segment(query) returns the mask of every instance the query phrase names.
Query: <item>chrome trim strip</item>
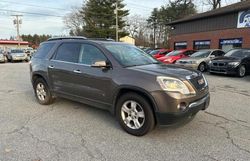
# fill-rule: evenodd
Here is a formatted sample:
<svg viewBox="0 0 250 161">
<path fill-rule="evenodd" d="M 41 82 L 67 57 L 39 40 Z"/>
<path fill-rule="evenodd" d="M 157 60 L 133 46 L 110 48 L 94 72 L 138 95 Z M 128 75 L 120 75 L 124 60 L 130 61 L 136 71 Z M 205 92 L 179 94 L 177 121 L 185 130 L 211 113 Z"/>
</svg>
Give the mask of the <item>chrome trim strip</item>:
<svg viewBox="0 0 250 161">
<path fill-rule="evenodd" d="M 202 99 L 192 103 L 187 107 L 191 108 L 201 105 L 201 104 L 205 103 L 209 96 L 208 94 L 206 97 L 202 98 Z"/>
</svg>

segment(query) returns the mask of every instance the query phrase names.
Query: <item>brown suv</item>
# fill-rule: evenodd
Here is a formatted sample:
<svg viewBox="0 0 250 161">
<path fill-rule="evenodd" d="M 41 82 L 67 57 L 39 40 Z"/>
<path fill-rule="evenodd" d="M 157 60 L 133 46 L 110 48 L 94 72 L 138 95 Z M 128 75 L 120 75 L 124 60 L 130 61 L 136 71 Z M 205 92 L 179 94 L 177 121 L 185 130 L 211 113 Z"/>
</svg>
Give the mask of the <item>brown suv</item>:
<svg viewBox="0 0 250 161">
<path fill-rule="evenodd" d="M 175 124 L 181 120 L 195 116 L 198 111 L 207 109 L 209 102 L 209 91 L 207 81 L 201 72 L 173 65 L 166 65 L 159 62 L 136 47 L 128 44 L 109 41 L 92 40 L 82 37 L 66 37 L 64 38 L 54 38 L 42 43 L 32 59 L 30 65 L 31 79 L 38 102 L 45 105 L 53 102 L 54 98 L 58 97 L 62 97 L 84 103 L 89 105 L 108 110 L 115 115 L 123 129 L 129 133 L 135 135 L 140 136 L 145 134 L 154 128 L 156 124 L 163 125 Z"/>
</svg>

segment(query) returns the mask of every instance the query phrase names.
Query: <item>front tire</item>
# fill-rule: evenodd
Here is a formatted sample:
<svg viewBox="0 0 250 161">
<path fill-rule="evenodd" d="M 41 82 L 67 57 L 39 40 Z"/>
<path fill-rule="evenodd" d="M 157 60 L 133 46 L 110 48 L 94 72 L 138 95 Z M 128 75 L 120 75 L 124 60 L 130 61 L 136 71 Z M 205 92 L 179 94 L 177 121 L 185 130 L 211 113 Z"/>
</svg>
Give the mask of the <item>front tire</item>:
<svg viewBox="0 0 250 161">
<path fill-rule="evenodd" d="M 35 95 L 39 103 L 43 105 L 48 105 L 52 103 L 53 101 L 53 97 L 49 89 L 47 84 L 42 78 L 38 78 L 37 80 L 36 78 L 34 85 L 34 89 Z"/>
<path fill-rule="evenodd" d="M 202 72 L 204 72 L 206 69 L 206 64 L 205 63 L 201 63 L 198 67 L 198 70 Z"/>
<path fill-rule="evenodd" d="M 245 65 L 240 65 L 242 66 L 239 66 L 237 75 L 240 77 L 244 77 L 246 74 L 246 69 Z"/>
<path fill-rule="evenodd" d="M 118 101 L 116 109 L 116 116 L 121 126 L 124 130 L 130 134 L 137 136 L 142 136 L 146 134 L 154 128 L 155 124 L 155 120 L 152 109 L 150 105 L 146 99 L 139 95 L 135 93 L 128 93 L 121 96 Z"/>
</svg>

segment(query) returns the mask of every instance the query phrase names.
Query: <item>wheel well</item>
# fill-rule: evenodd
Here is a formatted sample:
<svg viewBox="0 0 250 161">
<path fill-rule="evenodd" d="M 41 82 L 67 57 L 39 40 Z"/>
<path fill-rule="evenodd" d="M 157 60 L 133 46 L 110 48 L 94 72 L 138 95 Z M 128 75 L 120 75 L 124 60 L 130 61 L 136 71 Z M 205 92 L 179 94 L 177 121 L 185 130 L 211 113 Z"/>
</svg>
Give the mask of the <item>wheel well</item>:
<svg viewBox="0 0 250 161">
<path fill-rule="evenodd" d="M 47 83 L 45 79 L 43 78 L 44 77 L 39 74 L 34 74 L 32 77 L 32 85 L 34 86 L 35 81 L 39 78 L 43 79 L 46 83 Z"/>
<path fill-rule="evenodd" d="M 117 95 L 115 99 L 114 108 L 113 114 L 114 113 L 115 115 L 116 111 L 115 113 L 116 109 L 116 105 L 120 97 L 125 94 L 131 92 L 138 94 L 142 96 L 147 100 L 150 105 L 154 116 L 155 122 L 157 121 L 155 115 L 156 106 L 152 99 L 144 92 L 139 90 L 126 88 L 124 88 L 120 90 Z"/>
</svg>

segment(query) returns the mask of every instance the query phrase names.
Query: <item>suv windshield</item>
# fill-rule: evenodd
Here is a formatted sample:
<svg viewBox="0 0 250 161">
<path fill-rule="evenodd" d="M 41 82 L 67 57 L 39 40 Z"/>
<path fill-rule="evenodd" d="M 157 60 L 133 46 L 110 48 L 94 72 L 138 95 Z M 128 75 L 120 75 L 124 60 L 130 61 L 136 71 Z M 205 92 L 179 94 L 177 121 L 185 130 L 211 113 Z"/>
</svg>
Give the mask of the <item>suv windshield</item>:
<svg viewBox="0 0 250 161">
<path fill-rule="evenodd" d="M 196 52 L 189 57 L 196 57 L 203 58 L 208 57 L 211 51 L 200 51 Z"/>
<path fill-rule="evenodd" d="M 180 54 L 182 52 L 180 51 L 176 50 L 178 51 L 173 51 L 167 54 L 167 56 L 176 56 Z"/>
<path fill-rule="evenodd" d="M 11 50 L 11 53 L 24 53 L 24 51 L 22 50 Z"/>
<path fill-rule="evenodd" d="M 134 46 L 130 45 L 122 44 L 104 44 L 104 47 L 108 50 L 109 50 L 119 63 L 126 67 L 135 66 L 145 65 L 150 64 L 154 64 L 159 63 L 159 62 L 149 55 L 144 52 L 138 48 Z"/>
<path fill-rule="evenodd" d="M 245 49 L 234 49 L 229 51 L 224 55 L 227 57 L 237 57 L 242 58 L 248 56 L 250 56 L 250 50 L 245 50 L 247 49 L 243 50 Z"/>
</svg>

